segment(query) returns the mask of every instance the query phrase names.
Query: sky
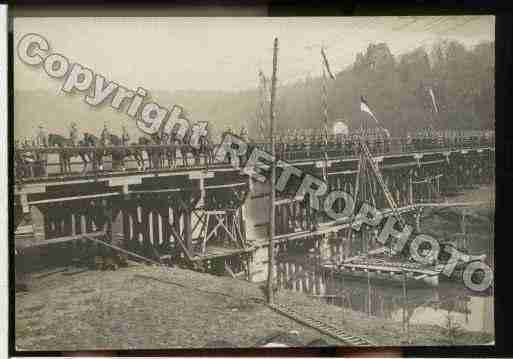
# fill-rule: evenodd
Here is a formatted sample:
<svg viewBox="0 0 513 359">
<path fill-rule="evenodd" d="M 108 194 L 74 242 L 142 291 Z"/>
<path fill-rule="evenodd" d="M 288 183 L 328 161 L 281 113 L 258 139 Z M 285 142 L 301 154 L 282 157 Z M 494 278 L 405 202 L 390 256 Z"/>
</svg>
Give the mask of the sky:
<svg viewBox="0 0 513 359">
<path fill-rule="evenodd" d="M 227 17 L 107 18 L 14 18 L 14 46 L 26 33 L 38 33 L 50 42 L 50 53 L 56 52 L 65 56 L 73 63 L 79 63 L 115 82 L 129 88 L 142 87 L 150 91 L 209 90 L 236 91 L 257 88 L 259 68 L 269 77 L 272 71 L 272 50 L 274 37 L 278 37 L 278 80 L 280 84 L 290 83 L 309 76 L 319 76 L 322 71 L 320 47 L 325 47 L 332 71 L 337 72 L 354 62 L 357 53 L 365 50 L 370 43 L 386 42 L 395 56 L 421 46 L 428 47 L 439 39 L 455 39 L 470 47 L 484 41 L 494 40 L 494 16 L 432 16 L 428 17 L 333 17 L 311 18 Z M 21 62 L 15 53 L 14 68 L 14 90 L 45 90 L 58 91 L 62 84 L 62 80 L 51 79 L 41 67 L 33 68 Z"/>
</svg>

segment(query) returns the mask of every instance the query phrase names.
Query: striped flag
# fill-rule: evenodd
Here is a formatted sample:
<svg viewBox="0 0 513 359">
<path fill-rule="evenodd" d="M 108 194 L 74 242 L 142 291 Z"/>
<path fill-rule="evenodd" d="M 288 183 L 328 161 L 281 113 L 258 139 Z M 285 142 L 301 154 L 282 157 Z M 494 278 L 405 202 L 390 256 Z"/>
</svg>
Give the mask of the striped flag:
<svg viewBox="0 0 513 359">
<path fill-rule="evenodd" d="M 432 103 L 435 113 L 438 113 L 439 111 L 435 98 L 435 96 L 432 88 L 430 86 L 428 90 L 432 101 Z"/>
<path fill-rule="evenodd" d="M 367 102 L 366 101 L 362 95 L 361 97 L 361 105 L 360 107 L 362 112 L 366 112 L 367 113 L 373 118 L 376 123 L 378 123 L 378 121 L 369 107 Z"/>
</svg>

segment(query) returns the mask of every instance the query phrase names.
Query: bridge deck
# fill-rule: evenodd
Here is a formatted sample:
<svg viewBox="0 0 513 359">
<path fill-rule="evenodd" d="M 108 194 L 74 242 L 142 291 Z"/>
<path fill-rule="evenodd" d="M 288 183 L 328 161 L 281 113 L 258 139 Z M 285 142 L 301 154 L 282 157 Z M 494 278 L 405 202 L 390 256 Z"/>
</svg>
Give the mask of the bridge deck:
<svg viewBox="0 0 513 359">
<path fill-rule="evenodd" d="M 209 165 L 204 164 L 185 167 L 177 167 L 146 170 L 128 169 L 125 171 L 114 170 L 110 171 L 89 171 L 85 173 L 49 174 L 45 176 L 17 177 L 18 185 L 15 189 L 15 195 L 19 192 L 24 192 L 23 187 L 30 185 L 48 185 L 55 186 L 69 184 L 89 183 L 105 181 L 112 179 L 116 179 L 120 182 L 124 181 L 139 180 L 143 178 L 151 178 L 177 176 L 192 176 L 205 173 L 217 173 L 239 171 L 228 163 L 216 163 Z M 420 163 L 425 165 L 443 162 L 443 159 L 421 161 L 422 157 L 433 155 L 440 155 L 449 156 L 455 153 L 460 153 L 464 154 L 470 151 L 482 152 L 483 150 L 492 151 L 496 150 L 494 146 L 480 146 L 472 148 L 443 148 L 423 150 L 408 152 L 394 152 L 374 154 L 374 158 L 378 161 L 393 159 L 404 159 L 402 163 L 385 163 L 382 168 L 392 168 L 412 166 L 416 165 Z M 323 167 L 327 164 L 329 168 L 332 164 L 349 163 L 358 161 L 358 156 L 338 155 L 340 156 L 329 156 L 327 161 L 318 159 L 292 159 L 286 160 L 292 165 L 298 167 L 319 166 Z M 334 170 L 330 171 L 326 174 L 331 175 L 355 173 L 355 168 L 341 171 Z"/>
</svg>

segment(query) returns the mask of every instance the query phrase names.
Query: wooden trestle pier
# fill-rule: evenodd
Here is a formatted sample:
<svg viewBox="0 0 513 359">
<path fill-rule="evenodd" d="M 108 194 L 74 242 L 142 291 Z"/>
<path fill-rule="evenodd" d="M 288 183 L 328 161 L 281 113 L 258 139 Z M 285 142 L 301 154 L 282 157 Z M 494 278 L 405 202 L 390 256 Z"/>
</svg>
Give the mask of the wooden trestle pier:
<svg viewBox="0 0 513 359">
<path fill-rule="evenodd" d="M 268 244 L 266 238 L 247 238 L 245 209 L 252 204 L 249 195 L 253 184 L 251 178 L 228 163 L 210 164 L 196 164 L 190 167 L 162 168 L 157 170 L 97 171 L 86 174 L 61 174 L 24 178 L 17 177 L 13 190 L 14 200 L 14 229 L 36 210 L 42 214 L 42 238 L 28 245 L 73 241 L 85 234 L 104 233 L 106 241 L 117 241 L 117 245 L 139 254 L 159 260 L 165 258 L 205 270 L 227 269 L 233 273 L 243 273 L 250 279 L 250 263 L 255 249 Z M 425 150 L 396 151 L 372 154 L 400 211 L 412 212 L 418 202 L 434 202 L 439 194 L 459 188 L 493 182 L 495 162 L 495 149 L 493 144 L 462 148 L 442 147 Z M 342 220 L 336 222 L 306 206 L 306 199 L 295 197 L 301 179 L 293 176 L 284 191 L 277 193 L 276 212 L 276 244 L 278 251 L 287 251 L 293 242 L 300 242 L 302 246 L 327 247 L 329 258 L 340 254 L 341 248 L 351 253 L 356 245 L 360 251 L 370 250 L 369 234 L 364 232 L 352 238 L 350 243 L 340 246 L 350 225 Z M 301 152 L 303 156 L 284 158 L 303 172 L 326 178 L 329 190 L 339 190 L 354 194 L 358 163 L 358 156 L 334 154 L 325 160 L 308 157 L 308 153 Z M 376 207 L 387 211 L 387 200 L 375 190 Z M 334 210 L 343 207 L 342 199 L 335 201 Z M 321 245 L 318 240 L 330 242 Z"/>
</svg>

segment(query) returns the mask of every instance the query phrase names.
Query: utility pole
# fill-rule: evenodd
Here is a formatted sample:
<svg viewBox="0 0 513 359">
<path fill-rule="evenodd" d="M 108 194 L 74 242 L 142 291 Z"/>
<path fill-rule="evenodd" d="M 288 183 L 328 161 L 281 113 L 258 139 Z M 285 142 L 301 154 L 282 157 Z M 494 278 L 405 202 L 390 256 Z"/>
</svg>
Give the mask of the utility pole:
<svg viewBox="0 0 513 359">
<path fill-rule="evenodd" d="M 275 218 L 275 203 L 276 199 L 275 195 L 276 171 L 276 163 L 275 138 L 274 134 L 275 130 L 275 120 L 274 111 L 276 88 L 277 62 L 278 50 L 278 38 L 274 38 L 273 63 L 273 68 L 271 86 L 270 111 L 270 133 L 272 162 L 271 167 L 271 187 L 270 200 L 271 204 L 270 217 L 268 257 L 268 281 L 267 285 L 268 303 L 271 304 L 274 302 L 274 290 L 273 286 L 274 282 L 274 264 L 275 260 L 274 255 Z"/>
</svg>

